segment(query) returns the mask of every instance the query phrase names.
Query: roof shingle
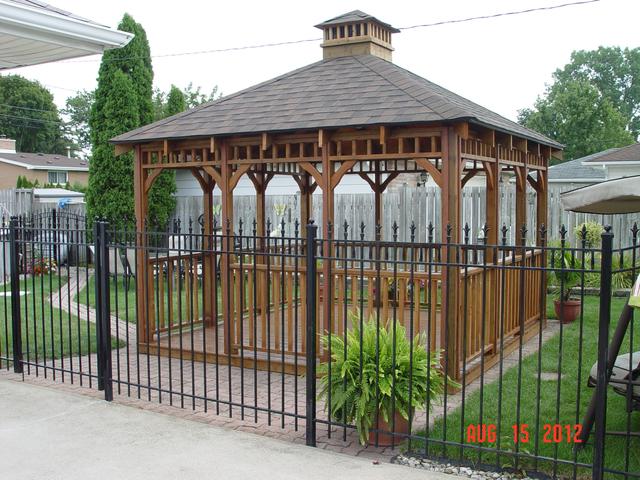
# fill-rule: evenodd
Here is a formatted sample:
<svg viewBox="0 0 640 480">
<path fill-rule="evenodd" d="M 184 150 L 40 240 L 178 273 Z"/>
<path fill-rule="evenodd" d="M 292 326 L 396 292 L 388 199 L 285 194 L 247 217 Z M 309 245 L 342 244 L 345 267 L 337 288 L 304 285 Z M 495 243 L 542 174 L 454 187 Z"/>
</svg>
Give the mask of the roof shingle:
<svg viewBox="0 0 640 480">
<path fill-rule="evenodd" d="M 115 137 L 113 143 L 134 143 L 165 139 L 176 139 L 220 135 L 243 134 L 387 124 L 422 124 L 466 120 L 558 148 L 563 146 L 545 136 L 524 127 L 385 60 L 371 55 L 336 58 L 317 62 L 215 101 L 204 104 L 193 109 Z"/>
</svg>

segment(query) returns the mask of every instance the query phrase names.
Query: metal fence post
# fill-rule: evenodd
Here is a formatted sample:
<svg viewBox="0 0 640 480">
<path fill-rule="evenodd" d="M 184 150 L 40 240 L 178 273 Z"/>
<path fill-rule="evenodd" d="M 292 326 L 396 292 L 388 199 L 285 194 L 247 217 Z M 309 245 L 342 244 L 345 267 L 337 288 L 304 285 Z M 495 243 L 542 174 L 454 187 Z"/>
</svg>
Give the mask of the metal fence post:
<svg viewBox="0 0 640 480">
<path fill-rule="evenodd" d="M 611 313 L 613 236 L 610 226 L 606 226 L 602 236 L 602 245 L 600 273 L 601 277 L 598 337 L 598 352 L 595 419 L 596 426 L 593 463 L 593 479 L 600 480 L 604 477 L 604 453 L 606 429 L 607 395 L 607 371 L 609 367 L 607 363 L 609 340 L 610 317 Z"/>
<path fill-rule="evenodd" d="M 316 247 L 317 227 L 311 219 L 307 226 L 306 259 L 307 276 L 306 291 L 306 337 L 307 341 L 306 362 L 306 445 L 316 447 L 316 441 L 316 338 L 317 334 L 316 317 Z"/>
<path fill-rule="evenodd" d="M 21 324 L 20 299 L 19 262 L 19 250 L 17 242 L 18 216 L 13 216 L 10 220 L 9 229 L 10 251 L 10 275 L 12 326 L 12 345 L 13 365 L 15 373 L 23 373 L 22 333 Z"/>
<path fill-rule="evenodd" d="M 95 279 L 96 323 L 98 370 L 98 390 L 104 390 L 106 400 L 110 402 L 113 398 L 113 393 L 111 376 L 112 364 L 111 356 L 110 309 L 109 274 L 109 256 L 107 230 L 107 222 L 97 221 L 94 227 L 95 257 Z"/>
</svg>

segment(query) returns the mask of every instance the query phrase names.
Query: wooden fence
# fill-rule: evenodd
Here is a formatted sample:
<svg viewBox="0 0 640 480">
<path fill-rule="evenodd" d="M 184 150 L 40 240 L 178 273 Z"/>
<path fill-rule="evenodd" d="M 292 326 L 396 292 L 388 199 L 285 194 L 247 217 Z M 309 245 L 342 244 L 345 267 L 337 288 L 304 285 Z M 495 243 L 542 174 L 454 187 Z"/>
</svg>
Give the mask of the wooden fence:
<svg viewBox="0 0 640 480">
<path fill-rule="evenodd" d="M 398 240 L 407 242 L 410 238 L 410 223 L 416 222 L 416 241 L 427 241 L 429 222 L 434 224 L 434 238 L 440 240 L 441 199 L 439 187 L 412 187 L 404 186 L 396 190 L 383 194 L 383 239 L 393 239 L 393 221 L 398 223 Z M 640 214 L 601 216 L 603 215 L 576 214 L 564 211 L 560 201 L 560 192 L 577 187 L 550 185 L 549 200 L 548 230 L 547 239 L 558 239 L 560 227 L 564 224 L 569 231 L 570 242 L 575 242 L 574 228 L 585 221 L 592 221 L 613 226 L 615 246 L 628 246 L 631 241 L 630 229 L 636 221 L 640 223 Z M 346 220 L 349 226 L 349 238 L 359 238 L 361 223 L 365 224 L 364 239 L 373 239 L 375 232 L 373 223 L 374 215 L 374 194 L 339 194 L 335 200 L 335 222 L 334 237 L 343 238 L 343 225 Z M 462 208 L 462 225 L 469 224 L 471 241 L 476 242 L 481 233 L 486 214 L 485 187 L 468 187 L 463 189 Z M 300 195 L 266 195 L 266 210 L 274 231 L 283 218 L 276 216 L 274 205 L 286 204 L 285 223 L 285 233 L 291 236 L 294 232 L 294 222 L 298 216 Z M 516 241 L 519 229 L 515 225 L 515 185 L 509 184 L 501 186 L 501 202 L 500 223 L 508 226 L 507 240 L 510 244 Z M 187 228 L 191 217 L 194 229 L 200 229 L 197 220 L 202 212 L 202 199 L 198 197 L 178 197 L 174 220 L 180 220 L 183 231 Z M 238 231 L 240 218 L 243 223 L 243 232 L 250 235 L 255 214 L 255 196 L 236 196 L 234 200 L 234 231 Z M 530 243 L 535 239 L 535 224 L 536 192 L 528 190 L 528 230 L 527 237 Z M 314 195 L 312 219 L 322 219 L 321 195 Z M 219 204 L 220 198 L 214 196 L 214 204 Z"/>
</svg>

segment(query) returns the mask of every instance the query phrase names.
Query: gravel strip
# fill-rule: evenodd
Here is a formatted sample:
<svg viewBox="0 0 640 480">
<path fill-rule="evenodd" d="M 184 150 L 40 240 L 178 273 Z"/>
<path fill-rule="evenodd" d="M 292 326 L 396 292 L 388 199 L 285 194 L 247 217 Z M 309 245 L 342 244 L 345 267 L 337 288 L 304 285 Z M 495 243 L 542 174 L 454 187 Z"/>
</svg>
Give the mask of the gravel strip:
<svg viewBox="0 0 640 480">
<path fill-rule="evenodd" d="M 514 479 L 525 480 L 531 480 L 544 478 L 539 476 L 534 477 L 530 477 L 524 472 L 506 471 L 498 472 L 465 466 L 456 465 L 449 463 L 444 463 L 431 459 L 412 456 L 406 456 L 401 454 L 394 457 L 391 461 L 393 463 L 421 469 L 428 471 L 455 475 L 476 480 L 510 480 Z"/>
</svg>

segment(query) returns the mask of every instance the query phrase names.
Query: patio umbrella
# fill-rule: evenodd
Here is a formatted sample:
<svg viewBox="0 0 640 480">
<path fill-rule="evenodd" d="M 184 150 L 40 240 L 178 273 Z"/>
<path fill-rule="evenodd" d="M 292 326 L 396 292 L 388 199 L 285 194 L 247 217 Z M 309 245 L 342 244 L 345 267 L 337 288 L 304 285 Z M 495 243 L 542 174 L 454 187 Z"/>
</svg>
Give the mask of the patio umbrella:
<svg viewBox="0 0 640 480">
<path fill-rule="evenodd" d="M 631 176 L 607 181 L 562 193 L 561 200 L 564 209 L 575 212 L 599 214 L 620 214 L 640 212 L 640 176 Z M 627 303 L 623 309 L 609 347 L 607 364 L 618 368 L 617 374 L 624 378 L 631 374 L 628 367 L 629 363 L 628 356 L 618 356 L 621 346 L 629 325 L 633 318 L 632 309 L 627 299 Z M 581 440 L 586 443 L 594 423 L 596 406 L 596 392 L 594 392 L 582 424 Z M 632 365 L 638 364 L 640 351 L 633 354 Z M 592 375 L 597 372 L 597 362 L 591 369 Z M 612 371 L 607 371 L 607 383 L 611 380 Z M 617 392 L 626 395 L 626 389 L 622 390 L 618 387 Z M 595 386 L 596 382 L 591 377 L 589 385 Z M 625 388 L 633 388 L 629 385 Z M 626 360 L 626 364 L 622 363 Z"/>
<path fill-rule="evenodd" d="M 564 209 L 575 212 L 599 214 L 619 214 L 640 212 L 640 176 L 634 176 L 611 180 L 565 192 L 561 194 L 561 201 Z"/>
</svg>

